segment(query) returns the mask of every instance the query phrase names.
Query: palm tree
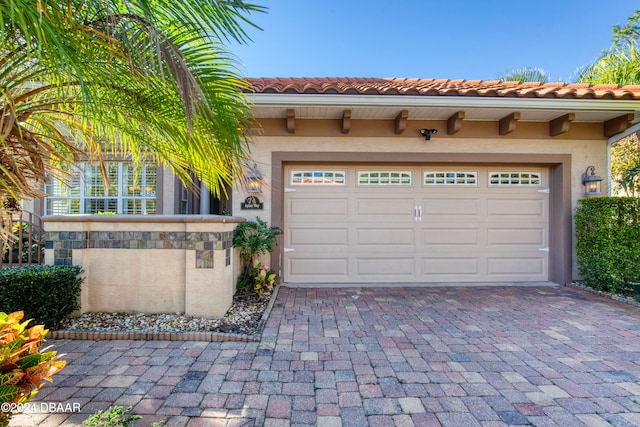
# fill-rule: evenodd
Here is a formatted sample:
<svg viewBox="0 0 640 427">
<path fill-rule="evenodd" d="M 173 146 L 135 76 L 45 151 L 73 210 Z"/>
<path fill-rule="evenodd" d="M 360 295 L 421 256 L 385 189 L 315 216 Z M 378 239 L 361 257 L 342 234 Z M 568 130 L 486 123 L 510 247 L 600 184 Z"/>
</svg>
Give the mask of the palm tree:
<svg viewBox="0 0 640 427">
<path fill-rule="evenodd" d="M 592 64 L 582 71 L 579 75 L 578 80 L 583 83 L 600 84 L 608 84 L 631 85 L 640 83 L 640 49 L 637 48 L 634 40 L 631 40 L 621 45 L 615 45 L 610 50 L 606 51 Z"/>
<path fill-rule="evenodd" d="M 237 0 L 189 0 L 173 1 L 151 0 L 77 0 L 57 1 L 35 0 L 0 0 L 0 203 L 8 199 L 41 196 L 41 185 L 50 175 L 64 180 L 67 166 L 81 159 L 101 161 L 105 153 L 128 153 L 134 162 L 152 161 L 168 167 L 186 184 L 192 183 L 192 173 L 216 193 L 231 181 L 247 154 L 249 107 L 242 90 L 246 88 L 235 61 L 222 42 L 234 40 L 243 44 L 249 40 L 242 25 L 253 25 L 248 18 L 251 13 L 264 11 L 263 7 Z"/>
<path fill-rule="evenodd" d="M 504 73 L 499 74 L 496 76 L 499 80 L 504 81 L 533 82 L 538 82 L 545 83 L 549 82 L 550 78 L 548 73 L 542 69 L 537 67 L 520 67 L 522 68 L 511 69 Z"/>
</svg>

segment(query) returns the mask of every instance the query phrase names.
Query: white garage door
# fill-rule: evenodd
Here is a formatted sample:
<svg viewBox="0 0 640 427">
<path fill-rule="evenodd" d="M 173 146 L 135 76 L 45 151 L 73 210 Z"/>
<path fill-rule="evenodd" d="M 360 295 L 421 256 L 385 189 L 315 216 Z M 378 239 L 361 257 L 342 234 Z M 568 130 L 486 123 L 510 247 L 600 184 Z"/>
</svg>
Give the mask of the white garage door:
<svg viewBox="0 0 640 427">
<path fill-rule="evenodd" d="M 284 281 L 289 283 L 458 282 L 483 282 L 546 281 L 548 277 L 548 170 L 527 168 L 481 167 L 449 167 L 313 166 L 305 165 L 285 167 L 284 222 Z"/>
</svg>

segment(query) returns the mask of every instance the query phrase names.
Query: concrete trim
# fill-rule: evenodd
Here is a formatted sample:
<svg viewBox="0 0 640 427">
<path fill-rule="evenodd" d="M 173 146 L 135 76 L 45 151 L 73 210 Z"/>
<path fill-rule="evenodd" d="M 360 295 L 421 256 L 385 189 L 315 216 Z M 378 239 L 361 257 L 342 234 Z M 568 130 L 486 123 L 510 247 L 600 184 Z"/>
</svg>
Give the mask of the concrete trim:
<svg viewBox="0 0 640 427">
<path fill-rule="evenodd" d="M 84 215 L 75 214 L 71 215 L 52 215 L 43 217 L 43 222 L 81 222 L 104 223 L 199 223 L 242 223 L 247 220 L 245 218 L 219 215 L 98 215 L 88 214 Z"/>
</svg>

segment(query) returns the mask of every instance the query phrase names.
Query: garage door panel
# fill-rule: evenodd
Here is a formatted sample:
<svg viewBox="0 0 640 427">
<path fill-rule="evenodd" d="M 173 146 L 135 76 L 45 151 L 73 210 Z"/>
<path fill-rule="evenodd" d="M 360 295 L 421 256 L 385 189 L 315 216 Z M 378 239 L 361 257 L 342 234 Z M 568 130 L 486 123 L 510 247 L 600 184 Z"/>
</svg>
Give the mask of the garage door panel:
<svg viewBox="0 0 640 427">
<path fill-rule="evenodd" d="M 366 217 L 366 220 L 372 220 L 372 218 L 386 218 L 392 216 L 412 218 L 414 215 L 415 202 L 413 198 L 400 198 L 381 197 L 375 198 L 358 199 L 356 203 L 358 216 Z"/>
<path fill-rule="evenodd" d="M 470 228 L 466 229 L 456 228 L 422 228 L 423 242 L 424 246 L 428 247 L 435 246 L 439 247 L 444 246 L 459 246 L 478 247 L 480 243 L 480 231 L 476 228 Z"/>
<path fill-rule="evenodd" d="M 346 217 L 348 213 L 348 200 L 341 198 L 312 198 L 302 197 L 300 198 L 290 199 L 288 212 L 290 216 L 295 216 L 298 221 L 306 216 L 311 216 L 316 217 L 320 216 L 341 217 Z"/>
<path fill-rule="evenodd" d="M 289 258 L 289 272 L 293 277 L 304 278 L 314 280 L 322 280 L 330 277 L 334 279 L 341 279 L 346 280 L 348 276 L 348 260 L 346 257 L 342 258 L 321 258 L 312 257 L 308 258 Z"/>
<path fill-rule="evenodd" d="M 487 214 L 490 216 L 503 216 L 540 217 L 545 214 L 545 201 L 540 199 L 523 198 L 519 199 L 514 197 L 514 198 L 505 199 L 487 198 Z"/>
<path fill-rule="evenodd" d="M 533 228 L 515 228 L 489 227 L 487 231 L 487 243 L 489 247 L 495 246 L 499 247 L 506 246 L 520 246 L 533 245 L 541 249 L 545 243 L 545 227 Z"/>
<path fill-rule="evenodd" d="M 415 275 L 415 260 L 413 255 L 409 255 L 403 258 L 394 257 L 394 258 L 381 257 L 369 258 L 356 258 L 357 274 L 362 277 L 372 276 L 390 278 L 394 278 L 390 280 L 396 280 L 400 278 L 408 279 L 409 278 L 413 279 Z"/>
<path fill-rule="evenodd" d="M 457 257 L 446 258 L 440 257 L 435 257 L 431 258 L 422 258 L 423 274 L 426 277 L 440 276 L 447 275 L 451 276 L 460 275 L 473 275 L 474 277 L 480 274 L 480 257 L 469 257 L 465 258 Z"/>
<path fill-rule="evenodd" d="M 371 246 L 377 247 L 381 245 L 396 247 L 415 247 L 415 233 L 413 228 L 392 228 L 388 229 L 376 228 L 356 228 L 356 243 L 358 247 L 365 248 Z"/>
<path fill-rule="evenodd" d="M 432 219 L 437 219 L 438 217 L 473 216 L 480 214 L 481 201 L 477 198 L 442 198 L 440 199 L 423 199 L 421 204 L 425 218 L 425 220 Z"/>
<path fill-rule="evenodd" d="M 348 245 L 348 234 L 349 230 L 347 227 L 339 228 L 296 227 L 288 229 L 288 246 L 295 246 L 301 249 L 306 248 L 312 250 L 316 249 L 325 250 L 328 246 L 346 248 Z"/>
<path fill-rule="evenodd" d="M 532 275 L 541 275 L 544 271 L 544 259 L 541 257 L 514 257 L 503 256 L 499 257 L 492 257 L 487 260 L 488 272 L 489 275 L 507 275 L 516 278 L 519 276 Z"/>
</svg>

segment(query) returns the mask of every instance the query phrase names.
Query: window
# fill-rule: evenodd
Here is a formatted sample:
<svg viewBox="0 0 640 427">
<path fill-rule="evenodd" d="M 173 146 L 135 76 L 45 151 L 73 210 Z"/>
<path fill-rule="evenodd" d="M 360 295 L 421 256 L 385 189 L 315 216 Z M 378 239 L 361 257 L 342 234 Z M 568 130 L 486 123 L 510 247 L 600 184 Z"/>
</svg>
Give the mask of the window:
<svg viewBox="0 0 640 427">
<path fill-rule="evenodd" d="M 105 166 L 109 180 L 106 187 L 99 164 L 89 163 L 82 163 L 72 172 L 70 181 L 66 183 L 53 180 L 44 187 L 48 196 L 45 200 L 45 211 L 47 215 L 64 214 L 86 214 L 107 213 L 130 214 L 156 214 L 156 179 L 157 167 L 153 165 L 147 165 L 137 168 L 131 163 L 121 162 L 106 162 Z"/>
<path fill-rule="evenodd" d="M 539 172 L 489 172 L 489 185 L 494 186 L 540 186 L 542 174 Z"/>
<path fill-rule="evenodd" d="M 477 185 L 478 172 L 454 171 L 424 171 L 424 186 L 439 185 Z"/>
<path fill-rule="evenodd" d="M 291 171 L 291 185 L 346 185 L 346 171 L 336 171 L 316 170 L 314 171 Z"/>
<path fill-rule="evenodd" d="M 188 214 L 189 212 L 190 205 L 189 200 L 190 199 L 188 190 L 184 185 L 180 185 L 180 208 L 179 213 L 182 214 Z"/>
<path fill-rule="evenodd" d="M 397 185 L 408 186 L 412 185 L 412 171 L 358 171 L 358 185 Z"/>
</svg>

